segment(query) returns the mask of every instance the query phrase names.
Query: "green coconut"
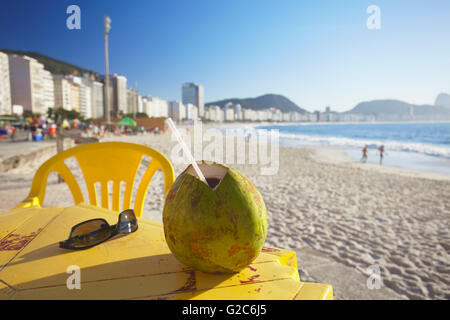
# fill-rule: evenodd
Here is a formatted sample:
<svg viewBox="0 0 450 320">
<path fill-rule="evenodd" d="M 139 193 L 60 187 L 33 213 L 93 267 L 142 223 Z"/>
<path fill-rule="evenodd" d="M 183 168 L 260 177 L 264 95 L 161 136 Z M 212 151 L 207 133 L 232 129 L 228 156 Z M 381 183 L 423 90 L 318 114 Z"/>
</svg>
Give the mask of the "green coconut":
<svg viewBox="0 0 450 320">
<path fill-rule="evenodd" d="M 217 180 L 208 185 L 199 179 L 192 165 L 177 177 L 166 198 L 163 211 L 163 222 L 166 241 L 171 251 L 180 262 L 201 271 L 230 273 L 237 272 L 249 265 L 260 253 L 265 241 L 268 225 L 266 208 L 261 195 L 253 183 L 236 169 L 215 163 L 210 164 L 199 162 L 200 169 L 208 181 Z"/>
</svg>

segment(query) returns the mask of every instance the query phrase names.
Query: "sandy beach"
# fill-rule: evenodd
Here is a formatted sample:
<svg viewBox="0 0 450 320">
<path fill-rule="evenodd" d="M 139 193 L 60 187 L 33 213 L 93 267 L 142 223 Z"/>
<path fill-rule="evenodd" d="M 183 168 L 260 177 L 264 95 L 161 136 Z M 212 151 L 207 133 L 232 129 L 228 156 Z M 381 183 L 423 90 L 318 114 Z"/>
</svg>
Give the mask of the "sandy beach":
<svg viewBox="0 0 450 320">
<path fill-rule="evenodd" d="M 259 164 L 233 165 L 250 178 L 261 192 L 268 210 L 269 228 L 266 244 L 296 251 L 302 280 L 332 283 L 336 299 L 450 299 L 450 176 L 417 172 L 354 162 L 342 153 L 324 150 L 302 149 L 280 147 L 278 175 L 261 176 Z M 10 209 L 27 196 L 34 172 L 55 150 L 50 150 L 39 154 L 20 166 L 0 173 L 0 213 Z M 161 212 L 164 200 L 162 195 L 163 185 L 162 174 L 157 174 L 151 184 L 144 209 L 144 217 L 162 222 Z M 159 150 L 169 158 L 176 143 L 168 134 L 104 138 L 103 141 L 119 140 L 145 144 Z M 49 179 L 45 206 L 72 205 L 73 200 L 65 184 L 57 184 L 54 176 Z M 366 284 L 372 267 L 379 268 L 382 284 L 380 289 L 369 289 Z M 175 174 L 179 174 L 187 166 L 175 163 Z M 76 162 L 70 165 L 78 175 L 78 180 L 82 181 Z M 143 174 L 143 168 L 139 168 L 139 175 Z"/>
</svg>

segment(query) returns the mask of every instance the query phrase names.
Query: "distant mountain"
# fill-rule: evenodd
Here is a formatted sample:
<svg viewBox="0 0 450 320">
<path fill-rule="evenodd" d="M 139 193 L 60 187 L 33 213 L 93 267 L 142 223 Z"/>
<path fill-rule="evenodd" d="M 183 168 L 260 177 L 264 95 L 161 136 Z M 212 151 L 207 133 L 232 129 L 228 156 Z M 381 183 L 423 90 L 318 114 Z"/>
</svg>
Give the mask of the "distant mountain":
<svg viewBox="0 0 450 320">
<path fill-rule="evenodd" d="M 301 108 L 287 98 L 281 95 L 271 94 L 267 94 L 254 98 L 246 98 L 242 99 L 236 98 L 226 99 L 218 101 L 212 102 L 207 103 L 206 106 L 218 105 L 222 108 L 229 102 L 236 104 L 240 104 L 244 109 L 262 110 L 267 109 L 272 107 L 278 109 L 284 113 L 293 111 L 301 113 L 306 113 L 307 111 Z"/>
<path fill-rule="evenodd" d="M 409 115 L 411 110 L 413 111 L 414 115 L 432 116 L 437 115 L 450 116 L 450 109 L 442 106 L 430 105 L 416 105 L 397 100 L 376 100 L 372 101 L 366 102 L 361 102 L 352 109 L 346 113 L 369 115 L 385 114 L 386 115 Z"/>
<path fill-rule="evenodd" d="M 86 73 L 91 74 L 98 74 L 91 70 L 85 69 L 75 65 L 59 60 L 52 58 L 36 52 L 25 51 L 6 49 L 0 49 L 3 52 L 7 54 L 13 54 L 24 55 L 28 56 L 37 60 L 44 65 L 44 68 L 54 74 L 60 74 L 67 75 L 72 74 L 81 75 Z"/>
<path fill-rule="evenodd" d="M 450 94 L 444 93 L 440 93 L 437 97 L 435 102 L 435 106 L 441 106 L 445 107 L 450 108 Z"/>
</svg>

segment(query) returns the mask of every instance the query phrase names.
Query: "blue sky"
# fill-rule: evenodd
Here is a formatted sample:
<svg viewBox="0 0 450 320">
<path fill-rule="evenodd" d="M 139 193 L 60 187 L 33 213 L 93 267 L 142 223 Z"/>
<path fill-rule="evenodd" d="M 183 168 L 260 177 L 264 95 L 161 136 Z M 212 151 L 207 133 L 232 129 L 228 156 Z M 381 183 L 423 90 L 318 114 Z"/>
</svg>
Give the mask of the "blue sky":
<svg viewBox="0 0 450 320">
<path fill-rule="evenodd" d="M 34 51 L 90 69 L 104 74 L 103 14 L 108 14 L 112 20 L 110 39 L 110 72 L 126 75 L 129 88 L 137 80 L 139 92 L 143 95 L 151 94 L 170 100 L 180 100 L 182 82 L 196 82 L 204 85 L 206 102 L 236 97 L 252 97 L 267 93 L 283 94 L 308 111 L 322 110 L 328 105 L 339 111 L 348 110 L 361 101 L 392 98 L 419 104 L 432 104 L 439 92 L 450 92 L 450 1 L 377 0 L 313 1 L 289 0 L 182 0 L 144 0 L 46 1 L 0 0 L 0 48 L 7 48 Z M 66 26 L 66 7 L 76 3 L 81 9 L 81 30 L 69 30 Z M 365 12 L 369 5 L 378 5 L 381 11 L 381 30 L 370 30 L 365 26 L 369 15 Z"/>
</svg>

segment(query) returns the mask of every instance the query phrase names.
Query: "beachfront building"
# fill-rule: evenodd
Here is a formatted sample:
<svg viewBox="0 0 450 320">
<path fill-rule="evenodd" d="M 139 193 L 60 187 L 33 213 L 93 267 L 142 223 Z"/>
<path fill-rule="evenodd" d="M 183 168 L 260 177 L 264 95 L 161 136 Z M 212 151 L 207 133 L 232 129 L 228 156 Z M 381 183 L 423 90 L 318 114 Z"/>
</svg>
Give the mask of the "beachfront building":
<svg viewBox="0 0 450 320">
<path fill-rule="evenodd" d="M 243 119 L 243 113 L 242 108 L 240 104 L 235 104 L 233 108 L 234 108 L 234 114 L 235 120 L 240 121 L 244 120 Z"/>
<path fill-rule="evenodd" d="M 231 108 L 228 108 L 224 109 L 224 121 L 233 121 L 235 120 L 234 115 L 234 110 L 231 106 Z"/>
<path fill-rule="evenodd" d="M 330 122 L 334 122 L 338 121 L 339 117 L 338 118 L 338 114 L 337 112 L 333 112 L 332 110 L 332 112 L 328 114 L 328 121 Z"/>
<path fill-rule="evenodd" d="M 135 115 L 138 111 L 138 99 L 139 95 L 137 91 L 134 89 L 127 89 L 127 113 L 129 113 Z"/>
<path fill-rule="evenodd" d="M 206 120 L 213 121 L 213 117 L 214 113 L 211 107 L 212 106 L 209 106 L 205 107 L 204 113 L 204 117 Z"/>
<path fill-rule="evenodd" d="M 72 110 L 79 112 L 82 116 L 88 119 L 92 117 L 92 100 L 91 87 L 84 84 L 84 82 L 81 77 L 71 75 L 67 77 L 69 82 L 71 90 L 71 104 Z"/>
<path fill-rule="evenodd" d="M 167 118 L 169 109 L 167 101 L 163 99 L 155 97 L 152 97 L 156 113 L 155 112 L 155 117 L 162 117 Z"/>
<path fill-rule="evenodd" d="M 53 75 L 54 91 L 54 105 L 56 109 L 61 108 L 61 107 L 66 110 L 71 110 L 70 98 L 71 96 L 71 90 L 69 82 L 64 76 L 60 75 Z"/>
<path fill-rule="evenodd" d="M 128 113 L 127 106 L 128 95 L 127 94 L 127 78 L 123 76 L 115 74 L 113 74 L 109 77 L 111 77 L 112 88 L 109 90 L 113 92 L 112 93 L 112 108 L 112 112 L 115 117 L 119 114 L 124 114 Z"/>
<path fill-rule="evenodd" d="M 174 121 L 179 122 L 185 119 L 186 119 L 186 107 L 182 102 L 176 101 L 171 101 L 168 103 L 169 109 L 169 115 L 173 120 Z"/>
<path fill-rule="evenodd" d="M 314 116 L 314 122 L 319 122 L 320 120 L 320 111 L 317 111 L 317 110 L 313 112 Z"/>
<path fill-rule="evenodd" d="M 156 118 L 163 117 L 167 118 L 169 115 L 169 105 L 167 101 L 163 99 L 156 97 L 151 96 L 147 96 L 146 100 L 146 106 L 142 107 L 146 110 L 145 113 L 150 117 L 154 117 Z"/>
<path fill-rule="evenodd" d="M 85 85 L 82 82 L 80 85 L 80 111 L 81 115 L 87 119 L 93 118 L 92 117 L 92 91 L 90 87 Z"/>
<path fill-rule="evenodd" d="M 316 119 L 316 115 L 313 113 L 309 113 L 308 116 L 308 121 L 310 122 L 314 122 L 318 121 Z"/>
<path fill-rule="evenodd" d="M 204 112 L 204 119 L 208 120 L 212 120 L 210 118 L 210 109 L 209 107 L 205 107 Z"/>
<path fill-rule="evenodd" d="M 102 118 L 105 116 L 104 95 L 104 86 L 102 82 L 95 81 L 95 77 L 91 76 L 89 77 L 84 77 L 82 80 L 82 84 L 90 89 L 90 98 L 91 96 L 90 105 L 90 116 L 87 118 L 94 118 L 92 119 Z"/>
<path fill-rule="evenodd" d="M 224 121 L 234 121 L 234 110 L 233 105 L 231 102 L 227 102 L 229 103 L 226 103 L 223 110 L 224 112 Z"/>
<path fill-rule="evenodd" d="M 213 106 L 207 106 L 209 107 L 205 107 L 204 113 L 204 117 L 205 119 L 210 121 L 214 121 L 214 111 L 212 107 Z"/>
<path fill-rule="evenodd" d="M 221 122 L 223 122 L 225 119 L 225 115 L 224 111 L 220 107 L 216 107 L 216 121 Z"/>
<path fill-rule="evenodd" d="M 311 113 L 306 113 L 301 116 L 304 118 L 305 118 L 304 121 L 309 122 L 313 121 L 311 119 L 315 116 Z"/>
<path fill-rule="evenodd" d="M 214 105 L 209 107 L 209 120 L 217 122 L 223 122 L 224 120 L 224 111 L 219 107 L 221 106 Z"/>
<path fill-rule="evenodd" d="M 333 115 L 331 109 L 331 107 L 327 106 L 325 109 L 326 121 L 330 122 L 333 121 Z"/>
<path fill-rule="evenodd" d="M 105 116 L 104 95 L 104 87 L 103 83 L 97 81 L 93 81 L 92 84 L 91 90 L 92 96 L 92 118 L 104 118 Z"/>
<path fill-rule="evenodd" d="M 71 109 L 80 113 L 81 112 L 80 95 L 80 88 L 78 84 L 74 83 L 69 81 L 70 91 L 70 101 Z"/>
<path fill-rule="evenodd" d="M 10 84 L 10 79 L 9 62 L 8 55 L 0 51 L 0 115 L 8 115 L 12 113 L 11 93 Z"/>
<path fill-rule="evenodd" d="M 43 100 L 45 110 L 48 110 L 49 108 L 54 109 L 55 105 L 55 95 L 53 76 L 50 71 L 44 70 L 43 71 L 43 78 L 44 102 Z"/>
<path fill-rule="evenodd" d="M 320 112 L 319 115 L 319 120 L 317 121 L 324 122 L 328 122 L 329 120 L 329 115 L 325 112 Z"/>
<path fill-rule="evenodd" d="M 296 122 L 309 121 L 309 117 L 307 113 L 303 114 L 296 112 L 291 112 L 289 113 L 290 117 L 290 122 Z"/>
<path fill-rule="evenodd" d="M 193 83 L 184 83 L 182 86 L 182 102 L 185 106 L 186 105 L 190 103 L 194 105 L 198 108 L 199 117 L 204 117 L 204 90 L 203 86 Z"/>
<path fill-rule="evenodd" d="M 186 120 L 197 120 L 198 118 L 198 110 L 197 106 L 194 105 L 189 103 L 185 106 L 186 112 Z"/>
<path fill-rule="evenodd" d="M 81 92 L 80 87 L 81 79 L 78 77 L 72 75 L 67 77 L 68 83 L 69 81 L 70 93 L 70 100 L 71 110 L 81 113 L 81 102 L 80 98 Z"/>
<path fill-rule="evenodd" d="M 270 119 L 270 113 L 266 110 L 259 110 L 257 111 L 258 117 L 258 121 L 266 121 Z"/>
<path fill-rule="evenodd" d="M 149 115 L 149 109 L 148 105 L 149 107 L 149 102 L 147 101 L 149 101 L 147 97 L 142 97 L 142 112 L 148 115 L 147 116 Z"/>
<path fill-rule="evenodd" d="M 243 109 L 243 115 L 244 121 L 256 121 L 258 120 L 258 116 L 257 111 L 250 109 Z"/>
<path fill-rule="evenodd" d="M 27 56 L 13 55 L 8 55 L 10 76 L 11 100 L 11 105 L 18 105 L 22 106 L 24 111 L 28 110 L 34 113 L 42 114 L 46 114 L 44 92 L 44 83 L 43 79 L 44 75 L 44 66 L 36 60 Z"/>
<path fill-rule="evenodd" d="M 137 109 L 138 113 L 142 113 L 143 111 L 143 97 L 140 95 L 138 95 L 138 107 Z"/>
<path fill-rule="evenodd" d="M 283 121 L 283 114 L 279 109 L 273 108 L 269 108 L 267 111 L 268 115 L 266 116 L 268 117 L 267 120 L 276 122 L 280 122 Z"/>
</svg>

